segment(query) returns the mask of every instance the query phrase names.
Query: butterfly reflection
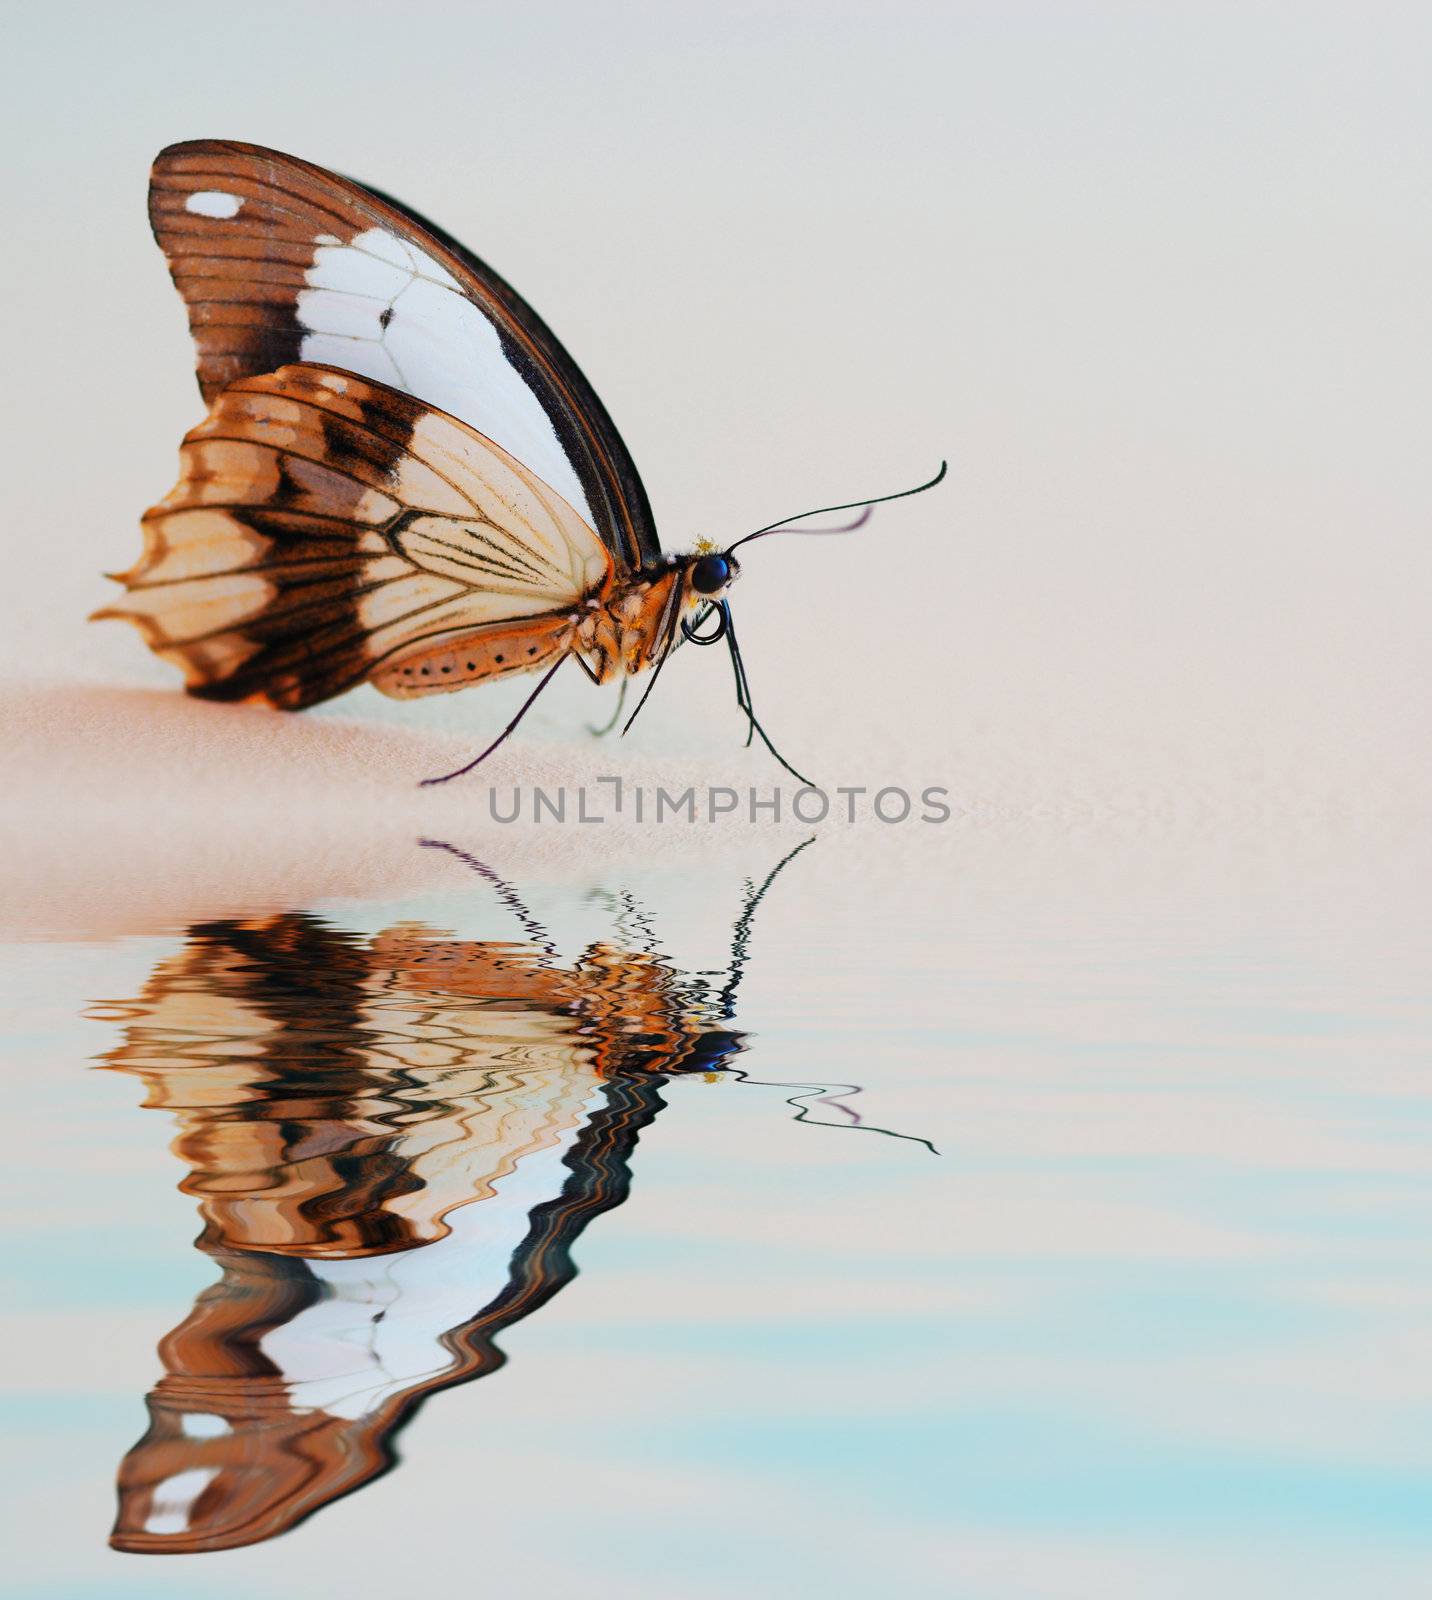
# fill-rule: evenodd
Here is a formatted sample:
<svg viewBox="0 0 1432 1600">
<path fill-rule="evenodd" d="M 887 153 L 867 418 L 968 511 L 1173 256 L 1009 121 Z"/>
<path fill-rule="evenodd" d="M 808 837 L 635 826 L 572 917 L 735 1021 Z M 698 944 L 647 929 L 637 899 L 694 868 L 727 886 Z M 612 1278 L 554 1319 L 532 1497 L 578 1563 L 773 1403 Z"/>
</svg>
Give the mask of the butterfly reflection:
<svg viewBox="0 0 1432 1600">
<path fill-rule="evenodd" d="M 196 1244 L 221 1272 L 158 1349 L 165 1372 L 148 1398 L 150 1427 L 120 1465 L 114 1547 L 131 1552 L 205 1552 L 269 1539 L 393 1465 L 395 1434 L 427 1394 L 493 1372 L 505 1359 L 493 1341 L 574 1277 L 571 1247 L 591 1218 L 625 1200 L 637 1137 L 663 1107 L 662 1085 L 671 1075 L 717 1071 L 743 1046 L 727 1021 L 745 962 L 751 913 L 776 873 L 748 895 L 724 974 L 683 975 L 645 939 L 595 944 L 566 966 L 512 891 L 492 880 L 526 925 L 526 942 L 469 942 L 411 923 L 368 938 L 301 912 L 192 926 L 180 953 L 158 964 L 138 999 L 104 1009 L 124 1026 L 124 1040 L 103 1061 L 143 1081 L 146 1106 L 171 1112 L 180 1129 L 173 1147 L 189 1170 L 179 1187 L 197 1200 L 204 1226 Z"/>
</svg>

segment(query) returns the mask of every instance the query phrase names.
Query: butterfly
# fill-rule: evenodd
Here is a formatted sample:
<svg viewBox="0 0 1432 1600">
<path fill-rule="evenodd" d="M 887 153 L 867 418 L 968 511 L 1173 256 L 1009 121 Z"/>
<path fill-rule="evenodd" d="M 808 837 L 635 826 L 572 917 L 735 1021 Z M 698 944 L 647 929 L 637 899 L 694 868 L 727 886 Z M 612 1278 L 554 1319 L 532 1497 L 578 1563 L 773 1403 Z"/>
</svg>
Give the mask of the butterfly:
<svg viewBox="0 0 1432 1600">
<path fill-rule="evenodd" d="M 242 142 L 202 140 L 168 146 L 153 163 L 149 218 L 188 312 L 207 417 L 183 440 L 179 484 L 143 517 L 143 554 L 118 580 L 126 594 L 94 615 L 130 620 L 156 654 L 182 668 L 190 694 L 298 711 L 366 682 L 397 699 L 450 691 L 518 673 L 541 672 L 540 682 L 499 736 L 474 760 L 430 783 L 468 773 L 507 738 L 569 656 L 598 684 L 652 674 L 630 725 L 677 645 L 727 642 L 747 727 L 796 778 L 757 720 L 726 594 L 740 572 L 736 548 L 773 532 L 845 532 L 861 524 L 873 504 L 932 488 L 946 470 L 915 489 L 784 518 L 721 548 L 705 540 L 684 556 L 663 552 L 637 468 L 599 398 L 555 336 L 508 284 L 445 233 L 392 199 L 296 158 Z M 786 528 L 803 517 L 864 508 L 863 516 L 839 529 Z"/>
</svg>

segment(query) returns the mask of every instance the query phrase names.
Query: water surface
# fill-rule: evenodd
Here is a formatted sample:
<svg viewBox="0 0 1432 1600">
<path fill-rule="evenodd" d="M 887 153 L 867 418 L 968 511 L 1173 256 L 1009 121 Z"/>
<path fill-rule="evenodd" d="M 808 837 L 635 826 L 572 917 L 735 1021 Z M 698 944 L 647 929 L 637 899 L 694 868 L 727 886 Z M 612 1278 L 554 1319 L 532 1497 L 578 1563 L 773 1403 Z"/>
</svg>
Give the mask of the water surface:
<svg viewBox="0 0 1432 1600">
<path fill-rule="evenodd" d="M 1350 854 L 1258 862 L 1201 850 L 971 847 L 936 862 L 909 846 L 877 856 L 828 837 L 784 860 L 798 836 L 693 870 L 612 864 L 520 882 L 464 845 L 412 844 L 451 876 L 400 897 L 233 908 L 152 935 L 11 945 L 10 1113 L 8 1539 L 23 1594 L 66 1595 L 436 1592 L 460 1581 L 522 1594 L 912 1593 L 1006 1596 L 1318 1594 L 1426 1592 L 1432 1389 L 1432 1104 L 1425 1093 L 1426 930 L 1392 863 Z"/>
</svg>

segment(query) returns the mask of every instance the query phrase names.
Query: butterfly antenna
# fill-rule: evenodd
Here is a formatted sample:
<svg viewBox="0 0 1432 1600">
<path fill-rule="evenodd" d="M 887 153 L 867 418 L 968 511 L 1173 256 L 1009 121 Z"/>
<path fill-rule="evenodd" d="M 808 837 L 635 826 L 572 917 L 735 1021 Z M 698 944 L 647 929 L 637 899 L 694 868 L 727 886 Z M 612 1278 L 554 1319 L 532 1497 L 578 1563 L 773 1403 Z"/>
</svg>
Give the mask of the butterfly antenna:
<svg viewBox="0 0 1432 1600">
<path fill-rule="evenodd" d="M 855 531 L 864 526 L 873 517 L 873 505 L 867 505 L 857 517 L 844 524 L 814 528 L 792 529 L 788 531 L 812 534 L 841 534 Z M 779 528 L 771 531 L 781 531 Z"/>
<path fill-rule="evenodd" d="M 865 1124 L 860 1114 L 837 1098 L 829 1099 L 838 1090 L 842 1096 L 863 1093 L 862 1087 L 854 1084 L 821 1084 L 756 1080 L 740 1068 L 725 1067 L 736 1080 L 758 1086 L 782 1087 L 802 1091 L 786 1099 L 797 1111 L 796 1121 L 816 1126 L 869 1132 L 920 1144 L 938 1156 L 937 1148 L 927 1139 Z M 751 927 L 755 911 L 779 875 L 795 857 L 817 841 L 813 834 L 789 851 L 772 869 L 758 889 L 748 881 L 746 898 L 741 912 L 733 926 L 729 975 L 719 997 L 719 1014 L 724 1022 L 733 1019 L 736 993 L 748 962 Z M 825 1122 L 812 1118 L 806 1100 L 817 1096 L 833 1110 L 838 1110 L 848 1119 L 845 1123 Z"/>
<path fill-rule="evenodd" d="M 500 735 L 483 751 L 471 761 L 459 768 L 442 776 L 421 780 L 419 786 L 424 787 L 445 783 L 469 773 L 489 756 L 511 735 L 567 658 L 564 653 L 546 673 L 538 685 Z"/>
<path fill-rule="evenodd" d="M 819 1084 L 755 1079 L 739 1068 L 729 1067 L 725 1070 L 738 1081 L 755 1086 L 780 1087 L 804 1091 L 786 1098 L 786 1103 L 797 1109 L 796 1122 L 841 1131 L 867 1132 L 906 1142 L 919 1144 L 938 1157 L 939 1151 L 930 1140 L 920 1136 L 901 1133 L 885 1127 L 865 1123 L 862 1117 L 850 1107 L 840 1103 L 842 1096 L 864 1093 L 862 1086 L 851 1084 Z M 818 1120 L 809 1116 L 810 1106 L 804 1102 L 813 1099 L 839 1110 L 850 1120 L 842 1123 Z M 835 1099 L 828 1098 L 837 1092 Z"/>
<path fill-rule="evenodd" d="M 869 509 L 876 505 L 925 492 L 940 483 L 947 474 L 947 462 L 942 461 L 935 476 L 918 486 L 883 496 L 814 509 L 780 519 L 744 536 L 729 547 L 725 554 L 729 555 L 740 546 L 757 538 L 780 532 L 803 533 L 835 533 L 852 531 L 863 524 L 866 518 L 862 517 L 845 527 L 830 529 L 793 529 L 785 526 L 789 523 L 802 520 L 806 517 L 865 507 Z"/>
</svg>

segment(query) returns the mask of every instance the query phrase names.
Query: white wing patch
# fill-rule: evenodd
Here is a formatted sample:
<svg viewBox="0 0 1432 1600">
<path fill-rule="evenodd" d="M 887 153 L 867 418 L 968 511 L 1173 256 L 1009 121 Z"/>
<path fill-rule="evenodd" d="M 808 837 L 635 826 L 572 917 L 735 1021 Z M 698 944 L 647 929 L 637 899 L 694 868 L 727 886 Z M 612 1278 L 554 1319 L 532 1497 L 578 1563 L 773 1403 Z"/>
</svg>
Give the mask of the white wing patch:
<svg viewBox="0 0 1432 1600">
<path fill-rule="evenodd" d="M 190 213 L 217 219 L 227 219 L 236 216 L 242 208 L 243 199 L 239 196 L 220 191 L 196 191 L 189 194 L 185 202 L 185 209 Z"/>
<path fill-rule="evenodd" d="M 185 1532 L 189 1525 L 191 1513 L 200 1495 L 219 1474 L 218 1466 L 183 1470 L 163 1480 L 154 1490 L 151 1511 L 145 1523 L 145 1532 L 159 1534 L 173 1534 Z"/>
<path fill-rule="evenodd" d="M 217 1414 L 193 1411 L 184 1413 L 181 1418 L 181 1431 L 184 1437 L 192 1439 L 206 1439 L 223 1437 L 233 1433 L 232 1424 L 225 1418 Z"/>
<path fill-rule="evenodd" d="M 503 350 L 498 331 L 445 268 L 416 246 L 378 227 L 357 235 L 349 245 L 320 242 L 297 300 L 297 317 L 305 331 L 300 350 L 301 360 L 340 367 L 389 385 L 461 419 L 503 447 L 572 505 L 590 525 L 594 520 L 592 509 L 549 416 Z"/>
<path fill-rule="evenodd" d="M 350 1259 L 307 1259 L 306 1266 L 325 1288 L 324 1298 L 262 1334 L 258 1347 L 281 1374 L 290 1406 L 320 1409 L 333 1416 L 354 1420 L 373 1413 L 385 1400 L 441 1375 L 457 1363 L 446 1337 L 491 1305 L 510 1287 L 512 1258 L 531 1230 L 531 1212 L 560 1195 L 571 1172 L 564 1159 L 586 1125 L 607 1100 L 603 1087 L 588 1095 L 575 1120 L 546 1147 L 522 1156 L 512 1172 L 496 1180 L 491 1194 L 450 1214 L 448 1236 L 397 1256 Z"/>
</svg>

